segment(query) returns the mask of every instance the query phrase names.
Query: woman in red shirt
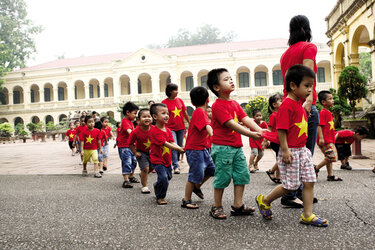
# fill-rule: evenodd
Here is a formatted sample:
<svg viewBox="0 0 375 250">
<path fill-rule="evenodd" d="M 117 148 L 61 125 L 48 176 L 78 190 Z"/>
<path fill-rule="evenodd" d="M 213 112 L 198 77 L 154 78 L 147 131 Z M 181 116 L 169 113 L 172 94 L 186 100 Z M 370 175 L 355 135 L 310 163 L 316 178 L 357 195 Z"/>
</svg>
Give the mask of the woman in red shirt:
<svg viewBox="0 0 375 250">
<path fill-rule="evenodd" d="M 165 92 L 168 97 L 161 102 L 167 106 L 169 115 L 169 120 L 166 126 L 168 128 L 172 131 L 172 134 L 175 142 L 181 147 L 183 147 L 183 142 L 184 136 L 186 129 L 184 119 L 184 117 L 189 124 L 190 120 L 186 110 L 185 104 L 181 99 L 177 97 L 178 93 L 178 85 L 171 83 L 166 86 Z M 173 150 L 172 153 L 172 164 L 175 174 L 179 174 L 180 172 L 178 163 L 180 155 L 177 151 Z"/>
</svg>

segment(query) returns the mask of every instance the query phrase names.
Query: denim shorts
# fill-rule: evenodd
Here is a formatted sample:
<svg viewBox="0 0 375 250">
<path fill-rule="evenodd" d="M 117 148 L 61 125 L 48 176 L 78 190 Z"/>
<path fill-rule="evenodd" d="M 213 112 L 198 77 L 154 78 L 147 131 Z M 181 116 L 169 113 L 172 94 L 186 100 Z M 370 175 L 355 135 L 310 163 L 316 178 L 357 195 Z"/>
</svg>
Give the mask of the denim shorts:
<svg viewBox="0 0 375 250">
<path fill-rule="evenodd" d="M 205 150 L 186 150 L 187 161 L 189 165 L 189 172 L 188 181 L 195 184 L 200 184 L 203 180 L 205 176 L 214 176 L 215 172 L 215 166 L 211 157 L 207 149 L 203 149 Z"/>
<path fill-rule="evenodd" d="M 151 167 L 150 158 L 150 157 L 149 153 L 144 153 L 146 152 L 137 151 L 142 154 L 141 155 L 137 160 L 139 167 L 141 170 L 145 169 L 147 167 Z"/>
<path fill-rule="evenodd" d="M 103 158 L 103 154 L 100 153 L 100 149 L 99 148 L 97 149 L 98 155 L 98 161 L 100 162 L 104 162 Z M 103 148 L 102 149 L 103 151 Z"/>
<path fill-rule="evenodd" d="M 119 156 L 121 160 L 122 168 L 122 174 L 130 174 L 135 170 L 137 163 L 136 159 L 134 155 L 128 147 L 124 147 L 122 148 L 118 148 Z"/>
<path fill-rule="evenodd" d="M 108 158 L 109 149 L 109 145 L 107 144 L 102 147 L 103 154 L 103 158 Z"/>
</svg>

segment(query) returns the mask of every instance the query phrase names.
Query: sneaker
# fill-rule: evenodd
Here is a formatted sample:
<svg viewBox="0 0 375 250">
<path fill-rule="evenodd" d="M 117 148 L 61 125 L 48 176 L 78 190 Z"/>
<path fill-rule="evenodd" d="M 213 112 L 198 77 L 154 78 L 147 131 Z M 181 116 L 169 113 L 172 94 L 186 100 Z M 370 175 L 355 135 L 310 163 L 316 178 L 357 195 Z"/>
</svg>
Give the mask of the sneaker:
<svg viewBox="0 0 375 250">
<path fill-rule="evenodd" d="M 99 170 L 99 173 L 102 174 L 104 173 L 103 170 Z"/>
<path fill-rule="evenodd" d="M 83 164 L 82 160 L 79 164 L 79 165 L 83 165 Z"/>
<path fill-rule="evenodd" d="M 125 188 L 133 188 L 133 186 L 130 181 L 124 181 L 122 187 Z"/>
<path fill-rule="evenodd" d="M 82 176 L 87 177 L 88 175 L 88 174 L 87 170 L 83 170 L 82 172 Z"/>
<path fill-rule="evenodd" d="M 144 194 L 149 194 L 150 192 L 149 188 L 147 187 L 142 187 L 141 189 L 141 193 Z"/>
<path fill-rule="evenodd" d="M 94 178 L 102 178 L 102 175 L 99 173 L 95 173 L 94 176 Z"/>
<path fill-rule="evenodd" d="M 129 181 L 132 183 L 140 183 L 140 181 L 135 177 L 131 177 L 133 178 L 129 178 Z"/>
<path fill-rule="evenodd" d="M 174 174 L 180 174 L 180 170 L 181 169 L 178 168 L 174 169 Z"/>
<path fill-rule="evenodd" d="M 107 169 L 107 167 L 105 166 L 103 166 L 103 170 L 106 171 Z"/>
<path fill-rule="evenodd" d="M 341 167 L 339 168 L 347 170 L 352 170 L 352 168 L 349 164 L 349 163 L 344 164 L 346 165 L 341 165 Z"/>
</svg>

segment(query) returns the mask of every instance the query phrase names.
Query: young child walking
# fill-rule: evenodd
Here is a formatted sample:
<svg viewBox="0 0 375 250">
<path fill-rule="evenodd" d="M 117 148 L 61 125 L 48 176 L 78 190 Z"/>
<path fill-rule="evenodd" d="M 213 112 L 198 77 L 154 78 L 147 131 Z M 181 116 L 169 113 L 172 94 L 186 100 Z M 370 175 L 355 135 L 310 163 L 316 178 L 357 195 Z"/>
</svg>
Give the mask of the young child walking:
<svg viewBox="0 0 375 250">
<path fill-rule="evenodd" d="M 323 90 L 319 92 L 318 97 L 319 102 L 321 103 L 323 107 L 319 114 L 319 121 L 318 132 L 317 143 L 325 158 L 315 167 L 315 171 L 317 175 L 320 169 L 325 165 L 327 169 L 327 181 L 342 181 L 342 178 L 337 177 L 333 175 L 332 163 L 337 161 L 337 151 L 335 145 L 335 131 L 333 115 L 329 110 L 334 104 L 334 100 L 332 95 L 330 91 Z"/>
<path fill-rule="evenodd" d="M 108 167 L 109 146 L 109 140 L 112 138 L 114 138 L 112 131 L 112 129 L 109 125 L 109 121 L 108 117 L 103 117 L 99 120 L 102 124 L 102 129 L 105 133 L 106 137 L 106 139 L 103 144 L 103 170 L 106 171 Z"/>
<path fill-rule="evenodd" d="M 79 125 L 76 129 L 76 135 L 74 140 L 78 142 L 79 146 L 79 153 L 80 151 L 81 160 L 80 165 L 82 165 L 83 161 L 83 154 L 82 156 L 83 149 L 81 145 L 82 145 L 81 139 L 81 135 L 87 128 L 85 121 L 86 116 L 81 116 L 80 119 L 80 127 Z"/>
<path fill-rule="evenodd" d="M 118 137 L 121 126 L 121 122 L 116 122 L 116 141 L 114 147 L 115 149 L 117 147 L 118 143 Z"/>
<path fill-rule="evenodd" d="M 270 114 L 269 119 L 268 126 L 268 130 L 273 133 L 277 133 L 276 127 L 277 115 L 278 110 L 282 102 L 282 95 L 278 94 L 273 94 L 269 99 L 269 103 L 268 110 Z M 270 142 L 270 146 L 275 153 L 276 155 L 276 162 L 271 169 L 266 171 L 267 174 L 271 180 L 275 183 L 279 184 L 281 183 L 280 176 L 280 172 L 278 168 L 277 162 L 277 158 L 280 146 L 280 145 L 274 142 Z"/>
<path fill-rule="evenodd" d="M 172 133 L 170 129 L 166 127 L 169 119 L 168 110 L 167 106 L 162 103 L 158 103 L 151 105 L 150 112 L 152 116 L 156 123 L 155 127 L 151 131 L 151 142 L 150 159 L 151 163 L 156 171 L 157 175 L 157 180 L 154 184 L 154 190 L 156 198 L 157 205 L 165 205 L 168 203 L 165 199 L 169 185 L 169 181 L 172 177 L 172 168 L 171 166 L 172 162 L 171 149 L 183 154 L 184 150 L 174 142 Z"/>
<path fill-rule="evenodd" d="M 103 176 L 99 173 L 98 162 L 99 164 L 98 157 L 98 147 L 101 154 L 102 152 L 100 135 L 100 131 L 94 127 L 94 119 L 90 116 L 85 116 L 85 124 L 87 125 L 87 129 L 83 130 L 80 134 L 81 148 L 82 150 L 81 155 L 83 158 L 83 168 L 82 175 L 87 177 L 87 163 L 91 160 L 94 164 L 94 178 L 100 178 Z"/>
<path fill-rule="evenodd" d="M 151 139 L 150 141 L 151 130 L 153 126 L 152 124 L 152 120 L 149 109 L 141 109 L 138 113 L 139 125 L 134 129 L 130 135 L 129 143 L 129 147 L 136 158 L 138 162 L 139 167 L 141 171 L 140 175 L 141 177 L 141 183 L 142 187 L 141 189 L 141 193 L 149 195 L 150 191 L 147 185 L 148 177 L 149 172 L 152 170 L 150 162 L 150 153 Z"/>
<path fill-rule="evenodd" d="M 264 219 L 272 219 L 271 203 L 278 198 L 286 194 L 298 189 L 302 182 L 304 186 L 302 195 L 304 204 L 303 213 L 301 216 L 300 223 L 321 227 L 328 227 L 328 221 L 317 217 L 312 212 L 314 194 L 313 190 L 316 177 L 312 161 L 311 153 L 306 147 L 308 128 L 307 116 L 305 110 L 299 102 L 300 99 L 306 99 L 312 92 L 315 76 L 314 71 L 305 66 L 297 64 L 289 68 L 285 76 L 285 83 L 288 94 L 278 110 L 278 120 L 276 126 L 280 143 L 280 148 L 278 156 L 278 165 L 281 175 L 282 184 L 273 189 L 268 195 L 256 195 L 256 201 L 260 212 Z"/>
<path fill-rule="evenodd" d="M 197 204 L 193 203 L 191 198 L 193 191 L 200 199 L 204 198 L 201 188 L 202 184 L 208 180 L 212 176 L 214 176 L 215 170 L 215 166 L 207 148 L 207 135 L 212 138 L 213 132 L 206 110 L 209 100 L 209 94 L 206 88 L 200 86 L 193 88 L 190 92 L 191 103 L 196 107 L 191 118 L 189 126 L 185 149 L 186 153 L 187 161 L 189 165 L 189 174 L 185 189 L 185 195 L 182 201 L 181 207 L 191 209 L 196 209 L 200 207 Z"/>
<path fill-rule="evenodd" d="M 97 120 L 95 123 L 94 128 L 98 129 L 100 132 L 99 139 L 100 137 L 102 151 L 101 152 L 99 148 L 97 149 L 98 153 L 98 158 L 99 164 L 98 162 L 99 169 L 99 173 L 102 174 L 104 173 L 103 169 L 103 165 L 104 159 L 103 160 L 104 152 L 103 147 L 105 142 L 107 141 L 107 137 L 105 132 L 103 129 L 102 124 L 100 120 Z"/>
<path fill-rule="evenodd" d="M 69 148 L 70 148 L 72 152 L 72 156 L 75 156 L 75 146 L 74 139 L 76 132 L 75 128 L 74 127 L 73 123 L 70 123 L 69 126 L 69 131 L 68 129 L 65 135 L 65 142 L 68 138 L 68 142 Z"/>
<path fill-rule="evenodd" d="M 263 138 L 259 139 L 254 139 L 250 137 L 249 139 L 249 143 L 251 148 L 251 155 L 249 161 L 249 169 L 250 173 L 254 173 L 259 170 L 258 164 L 264 155 L 264 147 L 263 143 L 264 139 Z M 255 122 L 259 127 L 263 129 L 267 129 L 268 127 L 266 123 L 263 119 L 262 114 L 260 109 L 254 109 L 252 114 Z M 250 130 L 253 131 L 255 130 Z"/>
<path fill-rule="evenodd" d="M 139 183 L 139 180 L 134 177 L 134 171 L 136 167 L 137 163 L 136 159 L 129 147 L 129 141 L 130 133 L 134 130 L 134 126 L 132 122 L 133 122 L 136 116 L 139 109 L 137 105 L 131 102 L 127 102 L 123 107 L 123 113 L 124 117 L 122 121 L 118 136 L 117 135 L 118 147 L 118 151 L 122 166 L 122 173 L 124 181 L 122 187 L 125 188 L 133 188 L 132 183 Z"/>
<path fill-rule="evenodd" d="M 241 134 L 256 139 L 261 138 L 261 128 L 251 119 L 247 115 L 236 101 L 230 98 L 230 94 L 235 88 L 232 78 L 227 70 L 223 68 L 211 70 L 208 74 L 207 84 L 211 90 L 218 98 L 212 106 L 213 143 L 211 155 L 216 167 L 215 171 L 214 188 L 214 203 L 210 211 L 210 215 L 216 219 L 226 219 L 222 203 L 223 194 L 226 187 L 228 187 L 232 179 L 234 184 L 234 200 L 231 213 L 233 215 L 250 215 L 254 213 L 254 208 L 250 208 L 243 204 L 243 196 L 245 185 L 250 183 L 250 176 L 247 162 L 242 150 L 242 145 Z M 241 122 L 247 127 L 258 132 L 253 132 L 238 123 Z"/>
<path fill-rule="evenodd" d="M 74 129 L 75 137 L 73 139 L 73 145 L 75 146 L 76 154 L 80 154 L 80 142 L 77 140 L 76 139 L 77 130 L 80 125 L 80 121 L 78 120 L 77 119 L 74 123 Z"/>
<path fill-rule="evenodd" d="M 209 106 L 207 106 L 206 110 L 208 118 L 209 118 L 209 120 L 211 128 L 212 128 L 212 108 Z M 207 134 L 207 149 L 210 154 L 211 154 L 212 140 L 212 136 L 211 136 Z"/>
</svg>

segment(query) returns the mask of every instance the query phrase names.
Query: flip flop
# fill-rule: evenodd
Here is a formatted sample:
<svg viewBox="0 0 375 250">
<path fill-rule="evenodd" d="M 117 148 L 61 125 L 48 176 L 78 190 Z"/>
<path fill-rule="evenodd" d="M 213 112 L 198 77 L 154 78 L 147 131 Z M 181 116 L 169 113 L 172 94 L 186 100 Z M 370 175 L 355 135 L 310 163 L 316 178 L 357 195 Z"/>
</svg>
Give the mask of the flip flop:
<svg viewBox="0 0 375 250">
<path fill-rule="evenodd" d="M 275 177 L 270 176 L 274 174 L 274 172 L 272 172 L 269 170 L 265 172 L 267 173 L 267 174 L 271 180 L 272 181 L 275 183 L 279 184 L 280 183 L 281 183 L 280 179 Z"/>
<path fill-rule="evenodd" d="M 182 199 L 182 203 L 181 206 L 182 208 L 193 209 L 197 209 L 200 207 L 196 204 L 191 202 L 193 201 L 191 200 L 186 200 Z"/>
<path fill-rule="evenodd" d="M 197 186 L 194 186 L 193 191 L 193 193 L 197 195 L 200 199 L 204 199 L 204 195 L 201 190 L 202 189 L 195 187 Z"/>
</svg>

